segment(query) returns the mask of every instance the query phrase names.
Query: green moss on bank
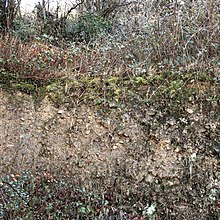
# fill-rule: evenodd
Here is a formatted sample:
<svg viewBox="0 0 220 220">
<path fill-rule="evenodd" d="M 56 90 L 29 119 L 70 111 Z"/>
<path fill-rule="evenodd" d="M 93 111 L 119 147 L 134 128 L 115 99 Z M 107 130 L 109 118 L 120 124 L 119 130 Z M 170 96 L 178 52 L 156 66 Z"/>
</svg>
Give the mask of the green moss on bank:
<svg viewBox="0 0 220 220">
<path fill-rule="evenodd" d="M 219 101 L 220 99 L 218 91 L 219 89 L 219 82 L 215 80 L 207 74 L 201 73 L 186 73 L 181 74 L 170 72 L 164 72 L 150 76 L 145 75 L 136 77 L 119 77 L 113 76 L 105 77 L 96 77 L 82 76 L 71 79 L 67 78 L 61 79 L 39 80 L 24 78 L 20 78 L 1 71 L 0 76 L 1 79 L 0 84 L 1 89 L 19 91 L 31 95 L 38 104 L 47 94 L 55 105 L 61 105 L 65 102 L 75 99 L 86 104 L 98 105 L 98 106 L 102 105 L 106 107 L 116 107 L 129 102 L 139 105 L 145 104 L 146 105 L 168 99 L 170 103 L 177 107 L 189 101 L 202 99 Z"/>
</svg>

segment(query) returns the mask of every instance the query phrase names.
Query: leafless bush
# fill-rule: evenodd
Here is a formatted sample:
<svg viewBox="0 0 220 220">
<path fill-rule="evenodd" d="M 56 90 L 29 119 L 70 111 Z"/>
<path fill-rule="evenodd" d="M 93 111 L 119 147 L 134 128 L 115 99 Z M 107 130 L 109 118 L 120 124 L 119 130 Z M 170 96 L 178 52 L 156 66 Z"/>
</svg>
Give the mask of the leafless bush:
<svg viewBox="0 0 220 220">
<path fill-rule="evenodd" d="M 96 0 L 92 1 L 88 0 L 83 0 L 80 2 L 84 3 L 80 6 L 80 10 L 83 11 L 87 11 L 87 12 L 96 14 L 104 18 L 109 18 L 116 15 L 115 14 L 122 8 L 123 9 L 129 7 L 134 2 L 131 0 Z"/>
<path fill-rule="evenodd" d="M 168 1 L 161 0 L 157 1 L 146 1 L 129 7 L 117 16 L 117 20 L 113 26 L 112 33 L 116 39 L 112 43 L 111 47 L 118 48 L 113 45 L 121 43 L 122 49 L 113 52 L 120 54 L 121 59 L 126 58 L 131 61 L 134 66 L 145 67 L 154 66 L 158 69 L 178 69 L 185 70 L 206 69 L 214 66 L 219 62 L 220 28 L 220 18 L 219 20 L 220 4 L 216 1 L 212 0 L 184 1 Z M 105 43 L 106 45 L 110 43 Z"/>
</svg>

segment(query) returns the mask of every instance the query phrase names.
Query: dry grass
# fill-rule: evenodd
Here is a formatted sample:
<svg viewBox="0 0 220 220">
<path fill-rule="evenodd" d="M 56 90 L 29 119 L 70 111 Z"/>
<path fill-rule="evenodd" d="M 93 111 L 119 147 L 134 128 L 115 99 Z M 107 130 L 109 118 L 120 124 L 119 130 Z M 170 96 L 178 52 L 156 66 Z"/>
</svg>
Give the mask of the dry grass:
<svg viewBox="0 0 220 220">
<path fill-rule="evenodd" d="M 8 35 L 0 37 L 0 47 L 1 61 L 0 66 L 2 71 L 13 74 L 19 77 L 24 78 L 40 79 L 44 80 L 50 78 L 58 78 L 62 76 L 61 73 L 67 69 L 73 67 L 78 59 L 76 55 L 67 50 L 62 49 L 54 46 L 50 44 L 46 44 L 35 41 L 30 42 L 26 43 L 21 42 L 18 38 Z"/>
</svg>

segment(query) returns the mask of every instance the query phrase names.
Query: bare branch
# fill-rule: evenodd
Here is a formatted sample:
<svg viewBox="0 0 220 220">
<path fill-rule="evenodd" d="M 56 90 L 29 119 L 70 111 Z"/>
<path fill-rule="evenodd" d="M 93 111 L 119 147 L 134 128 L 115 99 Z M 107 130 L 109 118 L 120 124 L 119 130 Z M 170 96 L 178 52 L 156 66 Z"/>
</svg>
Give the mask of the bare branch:
<svg viewBox="0 0 220 220">
<path fill-rule="evenodd" d="M 101 15 L 104 19 L 105 18 L 107 17 L 114 11 L 118 8 L 127 6 L 132 4 L 134 2 L 126 2 L 126 0 L 123 1 L 125 2 L 121 3 L 115 3 L 110 7 L 109 7 L 102 12 Z"/>
<path fill-rule="evenodd" d="M 74 9 L 75 9 L 84 3 L 84 0 L 80 0 L 82 1 L 80 2 L 69 9 L 64 17 L 67 18 Z"/>
</svg>

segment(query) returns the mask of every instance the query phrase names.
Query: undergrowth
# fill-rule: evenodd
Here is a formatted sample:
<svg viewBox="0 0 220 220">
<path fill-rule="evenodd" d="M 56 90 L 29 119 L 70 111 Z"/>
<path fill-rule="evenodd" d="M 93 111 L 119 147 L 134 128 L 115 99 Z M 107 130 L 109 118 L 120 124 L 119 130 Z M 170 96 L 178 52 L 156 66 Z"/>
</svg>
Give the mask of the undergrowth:
<svg viewBox="0 0 220 220">
<path fill-rule="evenodd" d="M 109 192 L 104 193 L 97 195 L 84 189 L 77 187 L 72 181 L 55 179 L 51 174 L 45 171 L 40 175 L 34 175 L 29 172 L 24 172 L 20 174 L 15 174 L 6 175 L 0 179 L 0 186 L 1 190 L 0 195 L 0 219 L 42 219 L 104 219 L 108 218 L 113 219 L 134 219 L 135 215 L 127 213 L 115 205 L 117 204 L 113 195 Z"/>
<path fill-rule="evenodd" d="M 35 174 L 25 171 L 20 174 L 9 174 L 5 175 L 0 178 L 0 219 L 8 220 L 11 219 L 101 219 L 123 220 L 164 219 L 171 218 L 175 215 L 175 219 L 182 219 L 183 216 L 190 218 L 195 217 L 207 219 L 218 219 L 219 191 L 218 180 L 213 177 L 213 179 L 206 173 L 201 172 L 199 167 L 195 167 L 200 173 L 190 178 L 190 173 L 184 168 L 184 175 L 181 175 L 181 184 L 177 186 L 172 186 L 165 179 L 157 178 L 157 182 L 150 184 L 140 183 L 136 189 L 132 187 L 132 183 L 120 182 L 118 178 L 119 183 L 101 192 L 97 189 L 90 189 L 82 188 L 82 184 L 80 184 L 70 178 L 62 178 L 58 175 L 54 176 L 46 170 Z M 181 204 L 189 206 L 184 214 L 177 211 L 181 209 Z M 206 189 L 199 182 L 200 178 L 203 178 Z M 172 201 L 174 198 L 178 201 L 178 205 L 174 206 Z M 188 163 L 194 163 L 186 158 L 184 166 Z M 191 191 L 188 191 L 187 187 L 193 187 Z"/>
</svg>

